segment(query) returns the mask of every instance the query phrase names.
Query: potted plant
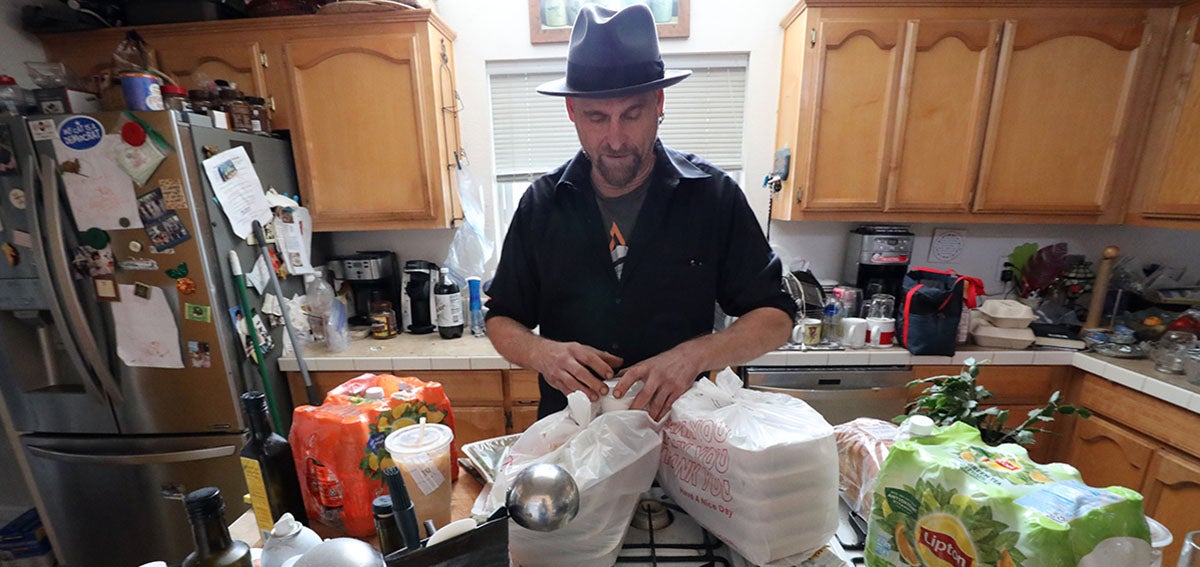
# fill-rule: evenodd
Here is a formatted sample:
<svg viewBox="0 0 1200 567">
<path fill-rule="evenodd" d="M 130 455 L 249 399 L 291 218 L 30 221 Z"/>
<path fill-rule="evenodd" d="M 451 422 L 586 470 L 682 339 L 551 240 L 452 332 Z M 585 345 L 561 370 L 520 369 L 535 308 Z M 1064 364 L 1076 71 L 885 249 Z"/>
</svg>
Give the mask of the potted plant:
<svg viewBox="0 0 1200 567">
<path fill-rule="evenodd" d="M 892 420 L 898 424 L 911 415 L 927 415 L 937 426 L 946 426 L 956 422 L 963 422 L 980 430 L 983 441 L 989 445 L 994 446 L 1004 443 L 1017 443 L 1024 446 L 1033 444 L 1035 434 L 1049 431 L 1042 426 L 1054 420 L 1056 415 L 1078 415 L 1086 419 L 1092 414 L 1088 409 L 1063 403 L 1059 390 L 1053 393 L 1044 407 L 1029 411 L 1026 419 L 1014 427 L 1008 425 L 1009 411 L 993 406 L 984 408 L 980 402 L 994 395 L 976 382 L 980 367 L 988 361 L 977 362 L 971 358 L 964 361 L 963 371 L 956 375 L 941 375 L 910 381 L 907 386 L 927 385 L 920 396 L 908 405 L 908 414 L 898 416 Z"/>
</svg>

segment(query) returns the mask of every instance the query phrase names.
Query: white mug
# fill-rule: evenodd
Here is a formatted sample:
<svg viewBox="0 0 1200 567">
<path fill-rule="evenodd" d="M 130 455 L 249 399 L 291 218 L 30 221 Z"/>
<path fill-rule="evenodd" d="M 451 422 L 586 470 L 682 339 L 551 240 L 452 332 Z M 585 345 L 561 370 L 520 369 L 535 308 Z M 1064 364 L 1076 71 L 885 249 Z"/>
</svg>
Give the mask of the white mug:
<svg viewBox="0 0 1200 567">
<path fill-rule="evenodd" d="M 843 345 L 849 348 L 863 348 L 866 342 L 867 326 L 867 320 L 862 318 L 852 317 L 842 318 L 841 326 L 842 338 Z"/>
<path fill-rule="evenodd" d="M 891 347 L 893 343 L 895 332 L 895 318 L 867 318 L 867 335 L 866 340 L 869 346 L 875 348 L 884 348 Z"/>
</svg>

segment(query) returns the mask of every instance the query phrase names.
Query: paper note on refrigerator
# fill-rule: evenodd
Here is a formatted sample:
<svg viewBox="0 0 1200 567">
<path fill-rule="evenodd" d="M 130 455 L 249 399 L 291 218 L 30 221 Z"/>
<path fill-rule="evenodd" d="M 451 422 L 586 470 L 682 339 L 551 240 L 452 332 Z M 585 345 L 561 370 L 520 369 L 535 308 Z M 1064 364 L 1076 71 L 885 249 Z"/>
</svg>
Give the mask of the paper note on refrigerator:
<svg viewBox="0 0 1200 567">
<path fill-rule="evenodd" d="M 142 298 L 134 292 L 134 285 L 120 284 L 120 293 L 123 301 L 111 303 L 113 322 L 116 329 L 117 354 L 125 364 L 132 367 L 183 368 L 179 339 L 179 332 L 174 313 L 161 288 L 151 286 L 149 298 Z"/>
<path fill-rule="evenodd" d="M 93 227 L 108 230 L 115 230 L 144 227 L 138 212 L 134 184 L 118 165 L 115 158 L 117 148 L 121 143 L 120 134 L 108 134 L 97 146 L 84 150 L 76 150 L 67 146 L 57 137 L 52 139 L 62 179 L 76 226 L 82 231 Z"/>
<path fill-rule="evenodd" d="M 203 162 L 204 169 L 220 205 L 228 219 L 234 232 L 241 238 L 246 239 L 252 232 L 252 222 L 256 220 L 265 225 L 272 220 L 273 216 L 258 176 L 243 146 L 238 146 L 217 154 Z"/>
</svg>

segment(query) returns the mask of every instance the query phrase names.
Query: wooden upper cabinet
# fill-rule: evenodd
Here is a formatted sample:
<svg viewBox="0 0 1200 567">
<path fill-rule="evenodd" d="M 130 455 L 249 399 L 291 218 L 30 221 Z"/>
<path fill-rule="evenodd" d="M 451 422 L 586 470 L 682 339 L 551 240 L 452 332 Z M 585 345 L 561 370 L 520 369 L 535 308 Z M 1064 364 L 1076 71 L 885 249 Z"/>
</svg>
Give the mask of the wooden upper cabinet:
<svg viewBox="0 0 1200 567">
<path fill-rule="evenodd" d="M 1002 25 L 998 20 L 950 20 L 924 19 L 908 21 L 901 78 L 895 142 L 888 181 L 887 209 L 891 211 L 968 212 L 982 145 Z"/>
<path fill-rule="evenodd" d="M 1008 20 L 1005 25 L 974 209 L 980 212 L 1003 213 L 1017 212 L 1045 214 L 1101 214 L 1111 201 L 1118 166 L 1128 157 L 1130 142 L 1126 136 L 1132 100 L 1145 59 L 1146 20 L 1084 16 L 1077 18 L 1055 18 Z"/>
<path fill-rule="evenodd" d="M 814 53 L 816 114 L 813 119 L 806 176 L 801 195 L 805 210 L 882 210 L 889 159 L 889 147 L 903 44 L 904 26 L 902 21 L 888 18 L 877 20 L 823 20 L 816 25 L 816 41 L 809 47 Z"/>
<path fill-rule="evenodd" d="M 421 60 L 417 34 L 391 34 L 291 41 L 284 44 L 285 64 L 296 122 L 293 127 L 293 142 L 303 150 L 295 152 L 302 192 L 312 210 L 314 225 L 322 229 L 362 226 L 393 221 L 433 222 L 437 220 L 434 181 L 439 164 L 423 141 L 431 138 L 435 125 L 425 111 L 434 104 L 429 92 L 428 62 Z"/>
<path fill-rule="evenodd" d="M 1174 542 L 1164 550 L 1162 565 L 1176 565 L 1184 535 L 1191 531 L 1200 530 L 1200 516 L 1196 512 L 1200 507 L 1200 461 L 1171 451 L 1161 450 L 1155 454 L 1148 471 L 1145 483 L 1141 488 L 1144 499 L 1145 513 L 1165 525 L 1175 536 Z"/>
<path fill-rule="evenodd" d="M 156 49 L 160 68 L 172 76 L 183 86 L 190 89 L 201 83 L 217 79 L 223 79 L 236 84 L 238 89 L 248 96 L 266 96 L 266 89 L 262 69 L 261 51 L 258 42 L 237 42 L 213 45 L 209 43 L 196 44 L 177 41 L 171 42 L 164 41 L 162 47 Z"/>
<path fill-rule="evenodd" d="M 1162 219 L 1164 226 L 1196 228 L 1196 224 L 1168 224 L 1171 219 L 1200 219 L 1200 147 L 1200 3 L 1193 3 L 1181 9 L 1172 38 L 1170 50 L 1154 110 L 1148 142 L 1137 180 L 1136 193 L 1130 222 Z"/>
</svg>

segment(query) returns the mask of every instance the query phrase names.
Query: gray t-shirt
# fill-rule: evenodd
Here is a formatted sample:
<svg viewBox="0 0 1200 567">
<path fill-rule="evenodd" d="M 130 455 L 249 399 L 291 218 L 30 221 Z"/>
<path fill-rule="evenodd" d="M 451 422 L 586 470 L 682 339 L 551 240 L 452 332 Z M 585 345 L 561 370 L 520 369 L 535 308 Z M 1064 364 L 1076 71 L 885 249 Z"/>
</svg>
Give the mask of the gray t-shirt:
<svg viewBox="0 0 1200 567">
<path fill-rule="evenodd" d="M 603 224 L 606 228 L 609 238 L 609 245 L 613 266 L 618 279 L 622 276 L 623 264 L 628 253 L 631 238 L 639 211 L 644 201 L 650 183 L 648 182 L 627 194 L 611 198 L 605 197 L 596 191 L 596 198 Z"/>
</svg>

